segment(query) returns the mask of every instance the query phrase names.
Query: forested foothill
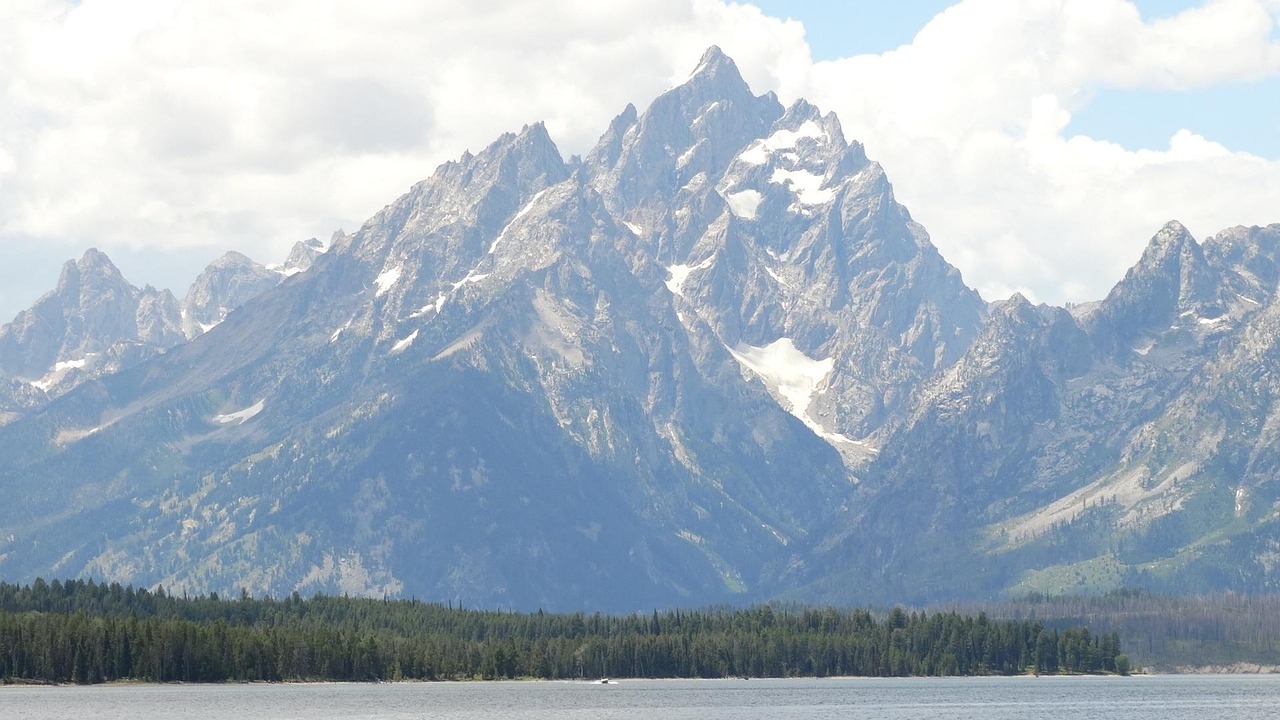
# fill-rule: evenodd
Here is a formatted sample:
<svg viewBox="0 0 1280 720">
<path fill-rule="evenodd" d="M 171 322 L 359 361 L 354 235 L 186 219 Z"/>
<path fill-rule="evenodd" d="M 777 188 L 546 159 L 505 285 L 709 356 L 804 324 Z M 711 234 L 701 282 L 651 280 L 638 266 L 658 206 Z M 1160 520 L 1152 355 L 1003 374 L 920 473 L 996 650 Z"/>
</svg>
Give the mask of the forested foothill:
<svg viewBox="0 0 1280 720">
<path fill-rule="evenodd" d="M 165 592 L 76 580 L 37 582 L 27 586 L 0 583 L 0 677 L 9 682 L 99 683 L 126 679 L 163 682 L 382 680 L 788 677 L 795 676 L 916 676 L 1124 672 L 1128 669 L 1117 634 L 1095 634 L 1085 627 L 1051 627 L 1035 619 L 996 621 L 981 613 L 887 611 L 878 615 L 868 611 L 761 606 L 743 609 L 671 610 L 621 616 L 575 613 L 515 613 L 465 609 L 411 600 L 376 600 L 332 596 L 222 599 L 215 595 L 182 598 Z"/>
<path fill-rule="evenodd" d="M 1035 593 L 1017 601 L 992 605 L 951 605 L 944 610 L 959 613 L 984 611 L 993 618 L 1038 621 L 1051 628 L 1086 626 L 1101 634 L 1118 634 L 1132 665 L 1164 672 L 1183 672 L 1199 670 L 1280 670 L 1280 595 L 1256 595 L 1225 593 L 1190 597 L 1165 595 L 1130 589 L 1099 595 L 1048 596 Z"/>
</svg>

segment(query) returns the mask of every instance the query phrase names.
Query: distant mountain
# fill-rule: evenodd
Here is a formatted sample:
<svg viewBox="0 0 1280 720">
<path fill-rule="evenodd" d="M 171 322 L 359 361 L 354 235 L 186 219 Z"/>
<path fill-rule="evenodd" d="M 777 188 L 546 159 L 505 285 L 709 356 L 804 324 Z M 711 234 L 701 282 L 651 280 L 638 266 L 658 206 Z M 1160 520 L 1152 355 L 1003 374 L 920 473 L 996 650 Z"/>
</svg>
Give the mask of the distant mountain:
<svg viewBox="0 0 1280 720">
<path fill-rule="evenodd" d="M 1278 577 L 1270 558 L 1280 547 L 1275 504 L 1280 498 L 1272 470 L 1277 460 L 1271 430 L 1280 420 L 1270 400 L 1275 392 L 1277 312 L 1276 279 L 1280 273 L 1280 226 L 1229 229 L 1199 245 L 1179 223 L 1171 222 L 1155 235 L 1140 260 L 1104 300 L 1078 318 L 1063 309 L 1031 305 L 1019 296 L 998 306 L 965 357 L 920 389 L 909 417 L 887 442 L 862 487 L 861 513 L 827 554 L 825 565 L 837 571 L 809 591 L 833 598 L 872 579 L 881 597 L 943 598 L 961 594 L 1100 591 L 1123 586 L 1146 586 L 1168 591 L 1275 591 Z"/>
<path fill-rule="evenodd" d="M 10 422 L 84 382 L 144 362 L 193 337 L 203 334 L 248 300 L 274 287 L 285 277 L 306 270 L 326 246 L 315 238 L 295 244 L 284 264 L 269 269 L 236 252 L 228 252 L 203 270 L 180 303 L 170 291 L 133 287 L 103 252 L 90 248 L 79 261 L 66 262 L 56 288 L 0 329 L 0 424 Z"/>
<path fill-rule="evenodd" d="M 289 276 L 309 269 L 316 257 L 323 253 L 328 247 L 341 241 L 346 235 L 340 230 L 335 232 L 328 245 L 315 238 L 295 243 L 290 252 L 283 263 L 276 265 L 271 265 L 267 268 L 286 276 Z"/>
<path fill-rule="evenodd" d="M 935 600 L 1120 587 L 1271 589 L 1275 583 L 1274 391 L 1279 227 L 1230 229 L 1200 244 L 1175 222 L 1159 231 L 1138 263 L 1103 301 L 1067 309 L 1033 305 L 1020 296 L 988 306 L 943 258 L 895 197 L 883 169 L 844 137 L 836 116 L 752 93 L 729 58 L 712 47 L 688 79 L 640 111 L 628 105 L 584 159 L 565 161 L 540 123 L 443 165 L 352 233 L 297 245 L 284 264 L 264 267 L 231 252 L 205 270 L 180 304 L 115 281 L 87 283 L 123 306 L 88 325 L 64 309 L 115 305 L 82 301 L 77 278 L 0 332 L 0 410 L 0 492 L 17 500 L 0 508 L 0 574 L 17 581 L 40 575 L 82 575 L 188 591 L 313 592 L 408 596 L 491 607 L 620 610 L 786 598 L 840 602 Z M 55 367 L 130 338 L 163 338 L 112 373 L 83 374 L 53 399 L 38 386 Z M 75 276 L 110 276 L 75 265 Z M 64 317 L 52 330 L 39 317 Z"/>
<path fill-rule="evenodd" d="M 276 286 L 282 278 L 282 274 L 269 269 L 236 252 L 228 252 L 205 268 L 190 287 L 183 300 L 181 316 L 184 333 L 190 339 L 206 332 L 224 320 L 228 314 L 248 300 Z M 304 261 L 309 263 L 310 259 L 303 253 Z"/>
<path fill-rule="evenodd" d="M 11 323 L 0 327 L 0 375 L 23 382 L 43 392 L 57 394 L 83 377 L 106 373 L 145 360 L 184 340 L 180 326 L 177 301 L 171 293 L 150 288 L 138 289 L 127 282 L 105 254 L 91 249 L 79 260 L 65 263 L 56 289 L 39 299 L 31 309 L 21 312 Z"/>
<path fill-rule="evenodd" d="M 873 446 L 866 440 L 886 425 L 919 382 L 954 361 L 968 345 L 982 320 L 986 304 L 939 255 L 924 231 L 895 200 L 882 168 L 867 159 L 861 144 L 847 145 L 837 119 L 800 100 L 785 111 L 772 96 L 753 97 L 730 60 L 713 48 L 687 83 L 659 97 L 642 117 L 628 107 L 585 161 L 606 205 L 638 237 L 631 254 L 665 267 L 667 285 L 690 333 L 699 334 L 703 322 L 751 376 L 761 379 L 782 405 L 857 463 Z"/>
</svg>

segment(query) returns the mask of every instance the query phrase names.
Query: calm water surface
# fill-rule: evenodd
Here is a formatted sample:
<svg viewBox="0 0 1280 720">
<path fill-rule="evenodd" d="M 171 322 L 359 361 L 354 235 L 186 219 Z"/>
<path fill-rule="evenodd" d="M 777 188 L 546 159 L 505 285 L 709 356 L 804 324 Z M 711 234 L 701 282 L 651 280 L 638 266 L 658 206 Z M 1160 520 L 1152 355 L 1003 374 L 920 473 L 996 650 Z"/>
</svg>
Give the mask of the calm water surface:
<svg viewBox="0 0 1280 720">
<path fill-rule="evenodd" d="M 245 720 L 407 718 L 572 720 L 606 718 L 658 718 L 678 720 L 841 718 L 874 718 L 878 720 L 923 720 L 945 718 L 1088 720 L 1133 719 L 1185 720 L 1194 718 L 1255 719 L 1280 717 L 1280 676 L 1189 676 L 1026 678 L 627 681 L 607 685 L 549 682 L 252 685 L 123 685 L 80 687 L 0 687 L 0 718 L 43 720 L 167 720 L 183 718 L 235 718 Z"/>
</svg>

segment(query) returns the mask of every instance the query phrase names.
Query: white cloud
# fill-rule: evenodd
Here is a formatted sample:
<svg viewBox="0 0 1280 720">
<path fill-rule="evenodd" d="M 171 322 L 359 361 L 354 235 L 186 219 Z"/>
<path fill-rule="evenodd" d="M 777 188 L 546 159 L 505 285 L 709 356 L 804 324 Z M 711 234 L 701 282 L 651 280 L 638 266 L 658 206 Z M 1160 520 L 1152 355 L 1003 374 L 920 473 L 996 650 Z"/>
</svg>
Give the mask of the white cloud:
<svg viewBox="0 0 1280 720">
<path fill-rule="evenodd" d="M 757 9 L 708 0 L 513 2 L 401 2 L 391 3 L 229 0 L 213 3 L 158 0 L 19 0 L 0 9 L 0 197 L 0 238 L 66 244 L 69 256 L 87 244 L 131 248 L 189 246 L 209 248 L 210 257 L 234 246 L 269 262 L 296 240 L 356 225 L 442 162 L 486 145 L 503 132 L 543 119 L 565 153 L 584 153 L 629 100 L 642 105 L 687 73 L 707 45 L 716 42 L 756 68 L 750 79 L 760 87 L 777 83 L 772 68 L 792 57 L 808 62 L 800 25 L 765 17 Z"/>
<path fill-rule="evenodd" d="M 1132 152 L 1100 139 L 1067 136 L 1068 120 L 1101 88 L 1191 88 L 1276 76 L 1280 55 L 1274 35 L 1277 0 L 1218 0 L 1162 21 L 1147 22 L 1124 0 L 965 0 L 938 16 L 910 44 L 885 54 L 812 64 L 800 24 L 767 17 L 751 5 L 713 0 L 596 0 L 360 3 L 352 1 L 9 0 L 0 11 L 0 243 L 65 247 L 68 257 L 90 244 L 119 252 L 195 247 L 212 257 L 234 247 L 264 262 L 278 260 L 294 240 L 356 225 L 442 162 L 535 120 L 544 120 L 564 154 L 585 152 L 628 101 L 642 106 L 687 75 L 706 46 L 716 43 L 734 57 L 757 93 L 775 89 L 786 100 L 802 95 L 839 114 L 848 134 L 884 165 L 899 195 L 969 281 L 994 298 L 1014 287 L 1047 302 L 1096 298 L 1118 279 L 1159 224 L 1175 216 L 1201 235 L 1232 224 L 1280 221 L 1280 163 L 1231 150 L 1229 140 L 1180 131 L 1166 148 Z M 180 293 L 186 277 L 170 282 Z"/>
<path fill-rule="evenodd" d="M 1280 44 L 1273 40 L 1277 7 L 1274 2 L 1223 0 L 1145 24 L 1134 7 L 1124 0 L 965 0 L 939 15 L 908 45 L 886 54 L 819 63 L 792 90 L 839 114 L 849 136 L 865 141 L 870 155 L 884 164 L 900 198 L 929 230 L 940 250 L 989 298 L 1001 297 L 1014 286 L 1034 290 L 1028 294 L 1049 302 L 1100 298 L 1137 258 L 1148 237 L 1166 220 L 1178 218 L 1200 236 L 1237 224 L 1280 222 L 1280 162 L 1237 152 L 1188 130 L 1177 132 L 1166 149 L 1130 151 L 1104 140 L 1066 134 L 1069 119 L 1101 88 L 1188 89 L 1276 76 L 1280 68 Z"/>
</svg>

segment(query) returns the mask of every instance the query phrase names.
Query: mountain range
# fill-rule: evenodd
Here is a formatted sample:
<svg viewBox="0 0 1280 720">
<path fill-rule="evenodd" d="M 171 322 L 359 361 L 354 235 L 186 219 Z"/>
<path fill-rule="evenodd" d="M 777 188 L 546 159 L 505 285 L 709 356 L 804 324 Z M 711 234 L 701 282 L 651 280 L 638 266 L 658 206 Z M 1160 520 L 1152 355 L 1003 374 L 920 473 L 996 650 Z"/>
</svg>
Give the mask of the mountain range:
<svg viewBox="0 0 1280 720">
<path fill-rule="evenodd" d="M 267 268 L 233 252 L 210 264 L 180 302 L 171 292 L 131 286 L 100 251 L 67 264 L 56 289 L 0 330 L 0 574 L 11 580 L 78 575 L 190 592 L 325 593 L 414 597 L 489 607 L 617 610 L 785 599 L 842 603 L 921 602 L 1140 586 L 1179 591 L 1276 589 L 1280 542 L 1277 531 L 1280 370 L 1280 226 L 1228 229 L 1199 243 L 1176 221 L 1157 231 L 1140 259 L 1103 301 L 1064 308 L 1034 305 L 1020 296 L 989 304 L 967 285 L 896 198 L 884 170 L 842 132 L 838 119 L 801 100 L 784 108 L 773 94 L 754 95 L 729 57 L 712 47 L 686 81 L 655 99 L 643 113 L 628 105 L 584 158 L 564 159 L 541 123 L 443 165 L 352 233 L 298 244 L 284 263 Z"/>
</svg>

